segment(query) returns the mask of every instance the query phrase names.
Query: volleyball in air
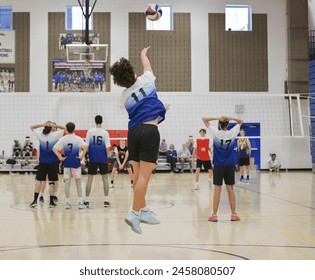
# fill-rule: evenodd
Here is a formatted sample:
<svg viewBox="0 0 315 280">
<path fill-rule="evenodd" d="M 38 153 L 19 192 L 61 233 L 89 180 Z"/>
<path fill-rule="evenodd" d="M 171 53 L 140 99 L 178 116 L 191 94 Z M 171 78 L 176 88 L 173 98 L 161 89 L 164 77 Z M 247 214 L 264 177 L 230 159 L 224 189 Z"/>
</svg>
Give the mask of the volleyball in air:
<svg viewBox="0 0 315 280">
<path fill-rule="evenodd" d="M 151 4 L 147 6 L 146 13 L 146 18 L 151 21 L 157 21 L 162 15 L 162 11 L 161 7 L 157 4 Z"/>
</svg>

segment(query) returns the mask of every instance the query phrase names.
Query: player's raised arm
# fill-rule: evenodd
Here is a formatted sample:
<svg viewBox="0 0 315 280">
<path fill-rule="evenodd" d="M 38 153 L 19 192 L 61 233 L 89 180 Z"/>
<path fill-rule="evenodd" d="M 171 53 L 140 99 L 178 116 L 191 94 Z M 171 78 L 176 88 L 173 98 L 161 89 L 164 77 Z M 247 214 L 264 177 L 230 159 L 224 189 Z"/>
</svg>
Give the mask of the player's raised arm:
<svg viewBox="0 0 315 280">
<path fill-rule="evenodd" d="M 220 120 L 222 118 L 218 117 L 203 117 L 202 119 L 207 128 L 209 128 L 210 124 L 209 122 L 212 121 L 216 120 Z"/>
<path fill-rule="evenodd" d="M 46 122 L 42 124 L 36 124 L 31 126 L 30 128 L 33 132 L 33 130 L 41 127 L 49 126 L 47 127 L 51 126 L 51 122 L 49 121 Z"/>
<path fill-rule="evenodd" d="M 143 68 L 143 72 L 149 71 L 153 73 L 153 71 L 149 60 L 147 56 L 147 51 L 149 50 L 150 46 L 148 47 L 146 47 L 142 49 L 140 56 Z"/>
</svg>

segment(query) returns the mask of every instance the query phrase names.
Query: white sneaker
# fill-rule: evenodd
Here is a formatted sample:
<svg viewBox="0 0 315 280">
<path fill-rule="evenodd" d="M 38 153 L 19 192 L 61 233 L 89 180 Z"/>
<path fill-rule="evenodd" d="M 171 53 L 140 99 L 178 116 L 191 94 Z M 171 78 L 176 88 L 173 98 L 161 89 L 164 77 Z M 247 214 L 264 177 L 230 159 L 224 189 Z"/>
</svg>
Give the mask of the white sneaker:
<svg viewBox="0 0 315 280">
<path fill-rule="evenodd" d="M 86 209 L 87 207 L 83 202 L 79 202 L 78 205 L 78 209 Z"/>
<path fill-rule="evenodd" d="M 143 223 L 149 224 L 151 225 L 160 224 L 160 221 L 156 218 L 156 214 L 148 209 L 147 210 L 143 210 L 143 208 L 140 213 L 140 222 Z"/>
<path fill-rule="evenodd" d="M 125 219 L 125 221 L 131 228 L 135 233 L 142 234 L 142 231 L 140 225 L 140 215 L 136 215 L 132 210 Z"/>
<path fill-rule="evenodd" d="M 66 202 L 65 207 L 65 209 L 71 209 L 72 207 L 71 203 L 70 202 Z"/>
</svg>

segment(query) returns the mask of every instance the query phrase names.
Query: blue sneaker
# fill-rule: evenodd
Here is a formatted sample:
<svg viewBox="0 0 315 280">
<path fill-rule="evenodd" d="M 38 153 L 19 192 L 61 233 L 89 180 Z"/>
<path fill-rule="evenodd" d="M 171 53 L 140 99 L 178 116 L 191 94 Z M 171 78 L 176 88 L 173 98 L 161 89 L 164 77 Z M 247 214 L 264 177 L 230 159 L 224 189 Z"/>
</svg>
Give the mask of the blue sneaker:
<svg viewBox="0 0 315 280">
<path fill-rule="evenodd" d="M 242 182 L 244 179 L 241 177 L 240 176 L 239 182 Z"/>
<path fill-rule="evenodd" d="M 85 202 L 79 202 L 78 205 L 78 209 L 85 209 L 88 207 L 83 203 Z"/>
<path fill-rule="evenodd" d="M 140 213 L 140 222 L 152 225 L 160 224 L 160 221 L 156 218 L 156 214 L 148 209 L 147 210 L 143 210 L 143 208 Z"/>
<path fill-rule="evenodd" d="M 140 216 L 135 214 L 132 210 L 125 219 L 125 221 L 131 228 L 134 232 L 138 234 L 142 234 L 142 231 L 140 225 Z"/>
<path fill-rule="evenodd" d="M 250 182 L 249 178 L 246 178 L 245 181 L 245 183 L 249 183 Z"/>
<path fill-rule="evenodd" d="M 66 202 L 65 207 L 65 209 L 71 209 L 72 207 L 71 203 L 70 202 Z"/>
</svg>

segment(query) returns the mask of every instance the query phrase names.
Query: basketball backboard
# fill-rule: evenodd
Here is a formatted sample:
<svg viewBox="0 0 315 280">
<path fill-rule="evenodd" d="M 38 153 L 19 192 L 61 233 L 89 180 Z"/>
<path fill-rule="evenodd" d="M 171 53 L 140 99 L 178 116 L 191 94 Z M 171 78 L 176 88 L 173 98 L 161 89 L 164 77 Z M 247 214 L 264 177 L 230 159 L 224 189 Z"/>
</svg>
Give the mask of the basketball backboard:
<svg viewBox="0 0 315 280">
<path fill-rule="evenodd" d="M 66 47 L 67 58 L 67 62 L 76 63 L 87 63 L 85 62 L 94 63 L 105 63 L 107 62 L 108 52 L 108 44 L 93 44 L 89 45 L 83 44 L 67 44 Z"/>
</svg>

